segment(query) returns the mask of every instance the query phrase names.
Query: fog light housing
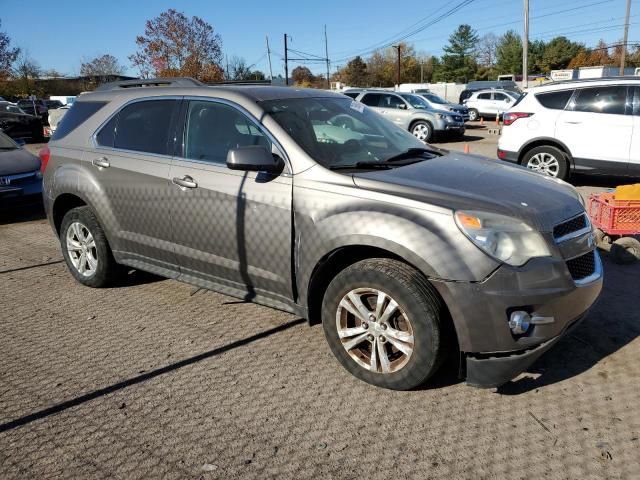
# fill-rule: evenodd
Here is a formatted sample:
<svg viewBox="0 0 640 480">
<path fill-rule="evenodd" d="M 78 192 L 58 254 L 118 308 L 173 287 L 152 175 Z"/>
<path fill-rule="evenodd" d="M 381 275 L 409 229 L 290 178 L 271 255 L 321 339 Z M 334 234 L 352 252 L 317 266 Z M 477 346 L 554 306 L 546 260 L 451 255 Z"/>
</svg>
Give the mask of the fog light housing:
<svg viewBox="0 0 640 480">
<path fill-rule="evenodd" d="M 514 335 L 520 335 L 525 334 L 528 330 L 530 326 L 531 322 L 531 317 L 528 312 L 522 311 L 515 311 L 511 313 L 509 320 L 509 326 L 511 330 Z"/>
</svg>

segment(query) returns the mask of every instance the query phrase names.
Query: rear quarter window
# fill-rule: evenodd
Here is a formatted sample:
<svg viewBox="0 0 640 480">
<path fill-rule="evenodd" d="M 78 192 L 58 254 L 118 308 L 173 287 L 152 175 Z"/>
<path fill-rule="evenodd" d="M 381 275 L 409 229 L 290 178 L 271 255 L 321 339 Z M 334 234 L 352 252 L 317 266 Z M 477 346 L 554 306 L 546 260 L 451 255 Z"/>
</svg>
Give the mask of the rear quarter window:
<svg viewBox="0 0 640 480">
<path fill-rule="evenodd" d="M 78 101 L 80 102 L 75 102 L 59 123 L 51 139 L 55 141 L 63 138 L 66 136 L 103 107 L 105 106 L 107 102 L 102 102 Z"/>
<path fill-rule="evenodd" d="M 535 96 L 539 103 L 546 108 L 558 110 L 563 110 L 566 106 L 573 94 L 574 90 L 565 90 L 561 91 L 557 91 L 544 93 L 540 93 Z"/>
</svg>

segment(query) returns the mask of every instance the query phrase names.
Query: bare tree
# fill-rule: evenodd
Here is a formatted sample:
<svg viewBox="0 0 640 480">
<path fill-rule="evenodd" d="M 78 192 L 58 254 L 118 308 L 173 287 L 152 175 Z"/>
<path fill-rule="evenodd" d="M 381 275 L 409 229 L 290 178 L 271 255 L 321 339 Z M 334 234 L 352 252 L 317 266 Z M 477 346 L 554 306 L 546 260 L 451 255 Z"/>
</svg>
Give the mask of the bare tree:
<svg viewBox="0 0 640 480">
<path fill-rule="evenodd" d="M 120 65 L 118 59 L 114 56 L 109 54 L 105 54 L 82 63 L 80 69 L 80 76 L 89 76 L 104 77 L 114 75 L 122 75 L 125 70 L 124 66 Z"/>
<path fill-rule="evenodd" d="M 497 50 L 500 39 L 493 33 L 487 33 L 480 38 L 476 52 L 476 58 L 478 63 L 482 66 L 491 68 L 495 66 L 497 61 Z"/>
<path fill-rule="evenodd" d="M 8 35 L 4 32 L 0 31 L 0 80 L 5 79 L 10 76 L 12 64 L 17 58 L 20 52 L 20 48 L 10 48 L 11 41 Z M 1 20 L 0 25 L 1 27 Z"/>
</svg>

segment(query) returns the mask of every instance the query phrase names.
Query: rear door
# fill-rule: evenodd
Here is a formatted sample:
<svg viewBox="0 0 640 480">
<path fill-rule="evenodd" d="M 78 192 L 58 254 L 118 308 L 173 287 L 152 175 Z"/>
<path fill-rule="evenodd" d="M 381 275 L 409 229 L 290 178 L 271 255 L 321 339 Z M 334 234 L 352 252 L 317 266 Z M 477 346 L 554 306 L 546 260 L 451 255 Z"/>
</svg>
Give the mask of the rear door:
<svg viewBox="0 0 640 480">
<path fill-rule="evenodd" d="M 84 156 L 84 160 L 93 171 L 96 179 L 103 191 L 104 204 L 96 207 L 110 215 L 107 223 L 111 225 L 110 240 L 114 253 L 134 267 L 140 262 L 145 268 L 170 277 L 176 277 L 179 271 L 171 242 L 170 201 L 169 173 L 173 146 L 173 133 L 181 99 L 175 98 L 156 98 L 136 101 L 125 106 L 104 125 L 95 136 L 96 148 Z"/>
<path fill-rule="evenodd" d="M 476 108 L 480 114 L 491 114 L 496 112 L 492 98 L 492 92 L 485 92 L 477 95 L 476 100 Z"/>
<path fill-rule="evenodd" d="M 625 174 L 628 167 L 634 119 L 631 113 L 631 101 L 627 101 L 627 85 L 604 85 L 577 89 L 566 108 L 556 119 L 555 137 L 566 145 L 573 158 L 577 170 L 591 170 L 596 169 L 611 174 Z"/>
<path fill-rule="evenodd" d="M 509 96 L 503 93 L 499 92 L 493 92 L 493 109 L 494 107 L 497 114 L 501 114 L 509 110 L 509 108 L 514 104 L 513 99 Z"/>
</svg>

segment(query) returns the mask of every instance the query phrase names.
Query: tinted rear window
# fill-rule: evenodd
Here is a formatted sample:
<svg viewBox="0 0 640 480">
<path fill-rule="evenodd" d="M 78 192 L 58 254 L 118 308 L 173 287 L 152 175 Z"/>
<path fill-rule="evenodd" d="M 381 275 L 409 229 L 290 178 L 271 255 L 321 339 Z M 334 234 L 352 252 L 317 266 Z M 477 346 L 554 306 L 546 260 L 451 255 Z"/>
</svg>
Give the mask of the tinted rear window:
<svg viewBox="0 0 640 480">
<path fill-rule="evenodd" d="M 64 116 L 58 125 L 52 137 L 52 140 L 58 140 L 63 138 L 103 107 L 108 102 L 75 102 L 74 104 Z"/>
<path fill-rule="evenodd" d="M 347 92 L 343 94 L 345 95 L 352 98 L 353 99 L 357 98 L 360 92 Z"/>
<path fill-rule="evenodd" d="M 575 90 L 565 90 L 561 91 L 557 91 L 537 94 L 535 97 L 544 107 L 551 109 L 563 110 L 566 106 L 574 91 Z"/>
<path fill-rule="evenodd" d="M 114 147 L 121 149 L 160 154 L 167 154 L 168 150 L 169 131 L 173 116 L 178 102 L 174 100 L 151 100 L 133 103 L 122 109 L 118 115 L 117 131 L 115 137 Z"/>
<path fill-rule="evenodd" d="M 367 94 L 363 96 L 363 97 L 360 101 L 366 105 L 374 107 L 378 106 L 380 102 L 381 94 Z"/>
</svg>

